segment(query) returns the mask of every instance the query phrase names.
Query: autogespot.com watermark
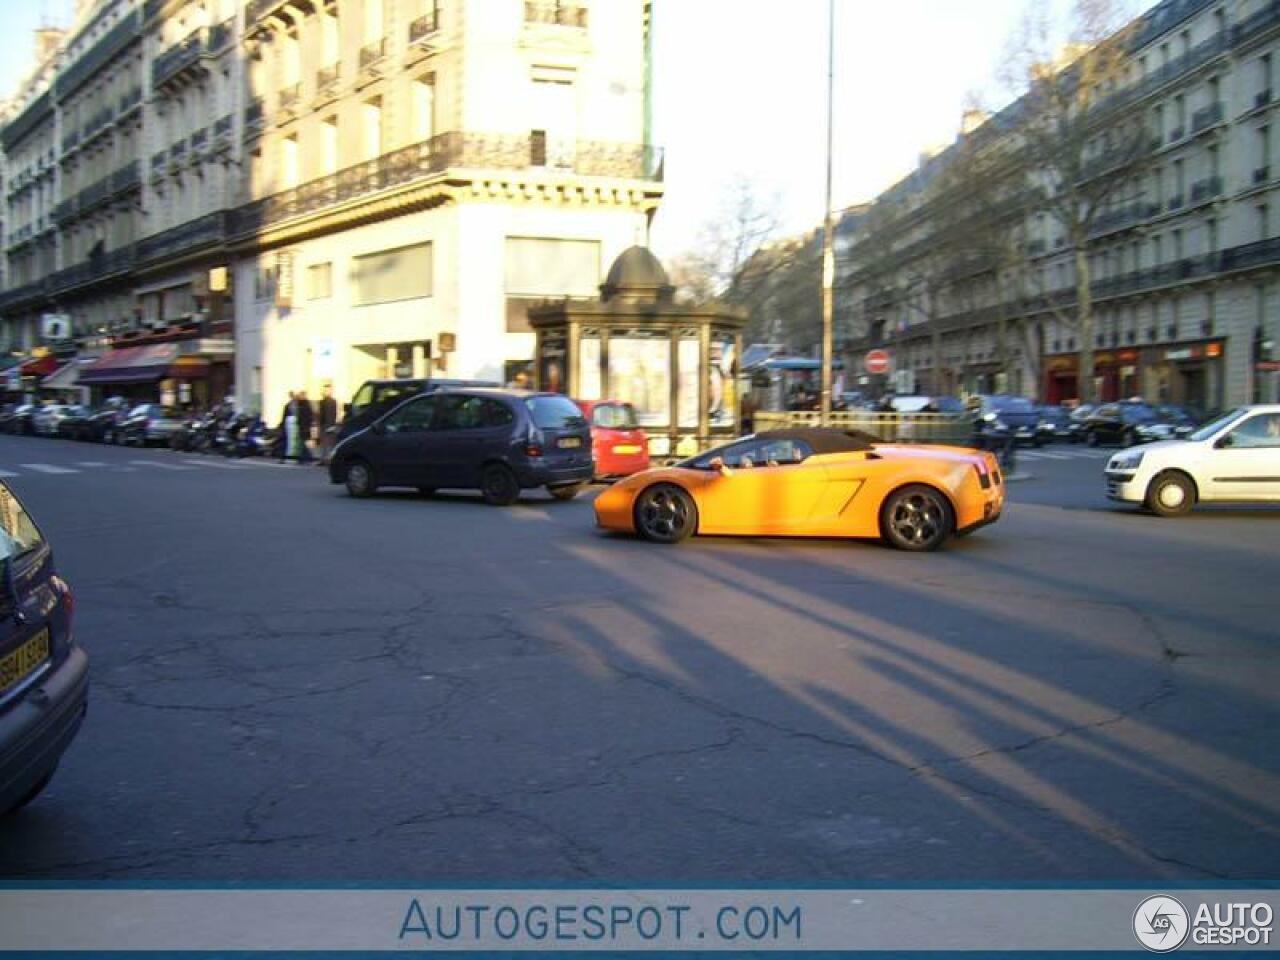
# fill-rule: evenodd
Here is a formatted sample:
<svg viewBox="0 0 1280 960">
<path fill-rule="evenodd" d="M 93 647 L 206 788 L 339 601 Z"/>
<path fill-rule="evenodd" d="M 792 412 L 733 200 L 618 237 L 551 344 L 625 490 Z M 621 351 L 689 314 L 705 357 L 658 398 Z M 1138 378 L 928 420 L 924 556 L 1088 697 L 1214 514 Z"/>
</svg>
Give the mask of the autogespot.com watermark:
<svg viewBox="0 0 1280 960">
<path fill-rule="evenodd" d="M 705 908 L 696 913 L 692 903 L 638 904 L 605 900 L 580 903 L 491 904 L 487 903 L 447 904 L 415 898 L 411 899 L 399 931 L 399 941 L 426 946 L 465 940 L 475 943 L 506 944 L 517 942 L 562 946 L 579 942 L 595 943 L 660 942 L 670 946 L 714 940 L 724 943 L 783 943 L 799 947 L 803 938 L 803 910 L 795 903 L 720 904 L 707 914 Z"/>
<path fill-rule="evenodd" d="M 1189 942 L 1196 947 L 1225 946 L 1271 946 L 1274 909 L 1265 901 L 1249 902 L 1201 901 L 1191 913 L 1176 896 L 1162 894 L 1148 897 L 1140 903 L 1134 914 L 1133 923 L 1134 934 L 1142 945 L 1155 953 L 1170 953 Z"/>
<path fill-rule="evenodd" d="M 1280 908 L 1280 890 L 1236 887 L 1120 888 L 688 888 L 449 888 L 443 887 L 247 888 L 236 885 L 204 888 L 28 888 L 0 882 L 0 951 L 157 951 L 194 954 L 284 951 L 516 954 L 715 952 L 741 954 L 966 952 L 981 955 L 1056 952 L 1277 952 L 1273 921 Z"/>
</svg>

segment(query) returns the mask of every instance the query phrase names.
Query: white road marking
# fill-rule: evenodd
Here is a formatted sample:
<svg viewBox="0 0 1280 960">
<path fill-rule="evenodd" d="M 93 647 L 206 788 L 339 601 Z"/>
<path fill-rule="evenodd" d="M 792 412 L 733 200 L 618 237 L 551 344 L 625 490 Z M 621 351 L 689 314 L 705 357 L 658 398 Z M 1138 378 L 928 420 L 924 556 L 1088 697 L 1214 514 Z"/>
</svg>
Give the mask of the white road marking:
<svg viewBox="0 0 1280 960">
<path fill-rule="evenodd" d="M 192 469 L 191 467 L 146 460 L 132 460 L 128 462 L 138 466 L 143 466 L 175 471 L 187 471 Z"/>
<path fill-rule="evenodd" d="M 0 478 L 8 478 L 17 477 L 22 475 L 18 473 L 5 470 L 0 470 Z"/>
<path fill-rule="evenodd" d="M 236 463 L 210 459 L 184 459 L 182 463 L 198 466 L 235 470 L 240 470 L 241 466 Z"/>
<path fill-rule="evenodd" d="M 23 463 L 18 466 L 37 472 L 51 475 L 72 474 L 80 472 L 78 470 L 40 463 Z"/>
<path fill-rule="evenodd" d="M 77 466 L 88 468 L 102 468 L 108 466 L 107 463 L 95 461 L 81 461 L 76 463 Z"/>
</svg>

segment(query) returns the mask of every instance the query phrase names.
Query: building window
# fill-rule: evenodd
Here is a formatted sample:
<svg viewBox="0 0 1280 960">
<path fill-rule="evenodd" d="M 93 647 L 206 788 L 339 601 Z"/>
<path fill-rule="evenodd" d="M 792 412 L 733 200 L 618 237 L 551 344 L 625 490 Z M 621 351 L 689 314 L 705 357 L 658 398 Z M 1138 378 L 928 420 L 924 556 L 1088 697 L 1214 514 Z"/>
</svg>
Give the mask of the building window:
<svg viewBox="0 0 1280 960">
<path fill-rule="evenodd" d="M 1259 204 L 1256 208 L 1256 216 L 1259 238 L 1259 240 L 1263 240 L 1268 239 L 1270 230 L 1269 227 L 1269 210 L 1267 204 Z"/>
<path fill-rule="evenodd" d="M 337 170 L 339 153 L 338 118 L 334 115 L 324 119 L 320 126 L 320 135 L 321 139 L 320 152 L 321 174 L 325 175 L 333 173 Z"/>
<path fill-rule="evenodd" d="M 254 277 L 254 295 L 256 300 L 269 300 L 274 296 L 275 288 L 275 270 L 274 263 L 270 261 L 256 263 Z"/>
<path fill-rule="evenodd" d="M 508 237 L 506 241 L 505 264 L 505 291 L 507 295 L 507 332 L 529 332 L 527 309 L 530 304 L 552 297 L 590 296 L 596 292 L 600 279 L 600 243 L 594 240 L 526 237 Z"/>
<path fill-rule="evenodd" d="M 365 305 L 432 296 L 433 288 L 432 276 L 433 270 L 432 244 L 428 242 L 360 256 L 353 258 L 350 276 L 353 305 Z"/>
<path fill-rule="evenodd" d="M 365 159 L 375 159 L 382 154 L 382 101 L 380 97 L 376 97 L 362 104 L 363 140 L 364 155 Z"/>
<path fill-rule="evenodd" d="M 330 298 L 332 294 L 332 262 L 325 262 L 309 266 L 307 273 L 307 299 L 313 300 Z"/>
<path fill-rule="evenodd" d="M 434 74 L 429 74 L 424 77 L 414 80 L 411 85 L 412 121 L 413 138 L 415 142 L 422 142 L 432 138 L 436 131 L 435 117 Z"/>
</svg>

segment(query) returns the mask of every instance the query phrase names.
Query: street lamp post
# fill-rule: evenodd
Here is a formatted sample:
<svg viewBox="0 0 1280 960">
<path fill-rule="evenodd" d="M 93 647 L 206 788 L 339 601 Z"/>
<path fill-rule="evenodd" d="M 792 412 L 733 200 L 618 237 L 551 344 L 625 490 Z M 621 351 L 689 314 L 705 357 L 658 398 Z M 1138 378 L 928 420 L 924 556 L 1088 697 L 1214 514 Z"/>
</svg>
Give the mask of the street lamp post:
<svg viewBox="0 0 1280 960">
<path fill-rule="evenodd" d="M 829 425 L 832 407 L 833 355 L 833 293 L 835 266 L 832 215 L 832 165 L 833 117 L 835 0 L 828 0 L 828 66 L 825 207 L 822 260 L 822 344 L 820 418 L 823 426 Z"/>
</svg>

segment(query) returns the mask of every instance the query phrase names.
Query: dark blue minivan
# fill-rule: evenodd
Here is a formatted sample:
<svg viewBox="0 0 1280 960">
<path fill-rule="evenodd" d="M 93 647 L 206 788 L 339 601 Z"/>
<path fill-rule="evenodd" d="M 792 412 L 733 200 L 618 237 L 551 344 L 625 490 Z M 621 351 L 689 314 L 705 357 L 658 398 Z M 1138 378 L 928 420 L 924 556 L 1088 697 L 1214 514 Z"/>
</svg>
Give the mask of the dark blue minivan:
<svg viewBox="0 0 1280 960">
<path fill-rule="evenodd" d="M 352 497 L 368 497 L 380 487 L 414 487 L 427 494 L 441 488 L 478 489 L 488 504 L 509 505 L 517 500 L 521 490 L 544 486 L 556 499 L 571 499 L 593 478 L 590 426 L 579 408 L 564 395 L 516 390 L 472 388 L 440 391 L 408 398 L 369 425 L 342 440 L 333 451 L 329 477 L 334 484 L 345 484 Z"/>
<path fill-rule="evenodd" d="M 11 490 L 0 482 L 0 816 L 13 811 L 32 801 L 50 781 L 64 751 L 75 737 L 88 707 L 88 655 L 75 643 L 72 630 L 73 596 L 67 584 L 55 574 L 51 552 L 45 538 Z"/>
</svg>

